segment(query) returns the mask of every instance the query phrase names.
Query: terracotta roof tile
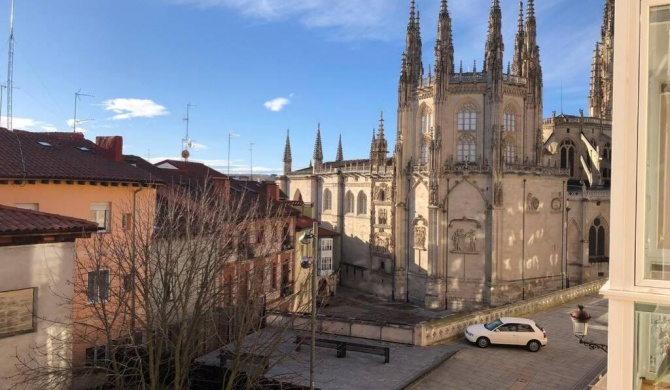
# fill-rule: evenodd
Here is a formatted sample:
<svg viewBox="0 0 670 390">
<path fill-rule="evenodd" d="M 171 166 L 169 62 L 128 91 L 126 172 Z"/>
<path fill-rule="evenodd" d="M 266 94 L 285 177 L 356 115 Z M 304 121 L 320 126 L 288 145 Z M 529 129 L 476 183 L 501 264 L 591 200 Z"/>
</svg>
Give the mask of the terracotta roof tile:
<svg viewBox="0 0 670 390">
<path fill-rule="evenodd" d="M 84 138 L 81 133 L 48 133 L 30 132 L 17 130 L 11 131 L 0 127 L 0 179 L 61 179 L 142 182 L 150 181 L 151 177 L 146 171 L 136 168 L 122 161 L 117 161 L 105 156 L 95 143 Z"/>
<path fill-rule="evenodd" d="M 53 214 L 0 205 L 0 235 L 14 235 L 19 234 L 23 235 L 36 234 L 55 233 L 92 232 L 97 231 L 98 227 L 96 223 L 85 220 Z"/>
</svg>

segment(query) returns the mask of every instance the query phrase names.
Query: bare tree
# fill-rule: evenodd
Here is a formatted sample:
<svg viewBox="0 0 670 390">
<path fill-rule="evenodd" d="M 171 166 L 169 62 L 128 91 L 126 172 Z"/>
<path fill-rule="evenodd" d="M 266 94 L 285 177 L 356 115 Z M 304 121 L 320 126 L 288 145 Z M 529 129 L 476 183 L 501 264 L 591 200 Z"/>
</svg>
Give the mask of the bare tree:
<svg viewBox="0 0 670 390">
<path fill-rule="evenodd" d="M 197 190 L 169 186 L 159 192 L 158 200 L 136 196 L 116 212 L 111 231 L 81 242 L 76 260 L 73 297 L 63 297 L 63 308 L 73 313 L 70 331 L 53 337 L 48 346 L 36 346 L 31 356 L 17 356 L 17 364 L 21 369 L 18 385 L 45 388 L 80 387 L 103 380 L 109 388 L 186 389 L 196 382 L 218 377 L 223 389 L 258 388 L 268 381 L 267 371 L 281 361 L 280 346 L 286 342 L 288 327 L 276 325 L 262 337 L 247 337 L 264 326 L 264 312 L 267 307 L 289 308 L 293 289 L 286 277 L 292 266 L 292 253 L 285 262 L 278 254 L 292 249 L 293 217 L 291 210 L 264 196 L 245 193 L 235 194 L 208 187 Z M 219 358 L 225 369 L 213 376 L 195 362 L 197 358 L 208 352 L 221 350 Z M 45 365 L 35 356 L 53 354 L 54 350 L 62 352 L 56 365 Z M 70 383 L 72 371 L 75 379 Z"/>
</svg>

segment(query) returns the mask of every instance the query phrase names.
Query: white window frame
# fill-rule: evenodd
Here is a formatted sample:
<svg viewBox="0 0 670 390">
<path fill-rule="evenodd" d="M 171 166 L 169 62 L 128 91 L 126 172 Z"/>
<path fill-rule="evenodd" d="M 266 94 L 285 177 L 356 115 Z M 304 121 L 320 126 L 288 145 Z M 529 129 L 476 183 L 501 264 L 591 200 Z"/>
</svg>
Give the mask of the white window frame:
<svg viewBox="0 0 670 390">
<path fill-rule="evenodd" d="M 99 230 L 98 229 L 98 233 L 108 233 L 111 229 L 111 203 L 92 203 L 90 207 L 90 211 L 91 215 L 90 220 L 93 222 L 98 223 L 99 228 L 104 228 Z M 103 213 L 101 220 L 99 213 Z"/>
<path fill-rule="evenodd" d="M 670 280 L 646 279 L 646 268 L 651 266 L 651 261 L 646 261 L 645 252 L 646 229 L 646 219 L 648 214 L 645 210 L 647 206 L 647 167 L 648 155 L 647 148 L 649 133 L 649 81 L 649 48 L 650 12 L 652 8 L 666 6 L 670 6 L 670 0 L 641 0 L 639 39 L 639 69 L 638 102 L 637 149 L 637 162 L 636 188 L 637 196 L 635 212 L 635 244 L 635 285 L 641 287 L 670 289 Z M 666 251 L 665 257 L 670 258 L 670 249 L 660 249 L 660 252 Z M 670 261 L 662 264 L 670 266 Z M 670 149 L 665 152 L 670 153 Z M 666 193 L 666 198 L 670 195 Z M 670 78 L 666 81 L 670 82 Z"/>
</svg>

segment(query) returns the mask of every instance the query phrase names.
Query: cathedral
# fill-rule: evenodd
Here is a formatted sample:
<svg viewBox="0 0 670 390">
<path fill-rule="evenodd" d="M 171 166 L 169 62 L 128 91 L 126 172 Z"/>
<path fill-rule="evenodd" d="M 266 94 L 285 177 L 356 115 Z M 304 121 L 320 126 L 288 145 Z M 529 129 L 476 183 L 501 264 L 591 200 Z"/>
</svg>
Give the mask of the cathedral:
<svg viewBox="0 0 670 390">
<path fill-rule="evenodd" d="M 542 114 L 542 73 L 533 0 L 520 8 L 512 64 L 503 64 L 502 11 L 498 0 L 492 0 L 482 69 L 464 72 L 462 64 L 455 68 L 451 20 L 446 0 L 441 0 L 432 71 L 424 72 L 419 14 L 411 0 L 405 47 L 401 61 L 394 149 L 390 152 L 382 113 L 372 138 L 369 159 L 344 160 L 340 140 L 335 161 L 324 162 L 320 125 L 317 130 L 312 162 L 308 168 L 293 170 L 289 136 L 286 140 L 283 174 L 277 182 L 290 199 L 304 202 L 310 214 L 326 227 L 342 234 L 338 247 L 341 284 L 390 299 L 410 302 L 432 310 L 461 310 L 506 304 L 607 275 L 605 271 L 591 272 L 590 224 L 599 218 L 605 230 L 609 213 L 609 191 L 606 199 L 591 195 L 608 180 L 608 163 L 600 157 L 611 140 L 611 122 L 603 116 L 611 113 L 611 55 L 611 41 L 606 41 L 606 28 L 594 55 L 591 96 L 591 117 L 558 115 L 544 121 Z M 613 19 L 613 0 L 607 0 L 606 13 L 611 9 Z M 595 228 L 595 242 L 604 230 Z"/>
</svg>

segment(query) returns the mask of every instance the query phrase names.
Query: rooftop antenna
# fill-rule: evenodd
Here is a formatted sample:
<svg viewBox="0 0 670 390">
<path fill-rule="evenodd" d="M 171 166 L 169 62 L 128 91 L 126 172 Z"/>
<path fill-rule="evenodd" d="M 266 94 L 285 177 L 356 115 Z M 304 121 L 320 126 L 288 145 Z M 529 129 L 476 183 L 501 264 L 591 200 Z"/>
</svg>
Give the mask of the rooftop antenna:
<svg viewBox="0 0 670 390">
<path fill-rule="evenodd" d="M 190 155 L 189 149 L 192 147 L 193 142 L 194 141 L 190 139 L 189 134 L 190 109 L 190 107 L 196 106 L 188 102 L 187 106 L 186 115 L 183 119 L 186 123 L 186 134 L 184 139 L 182 139 L 182 149 L 181 156 L 186 162 Z"/>
<path fill-rule="evenodd" d="M 251 144 L 250 142 L 250 149 L 249 147 L 250 153 L 250 180 L 248 181 L 253 181 L 253 146 L 256 144 L 252 142 Z"/>
<path fill-rule="evenodd" d="M 11 6 L 10 29 L 8 56 L 7 90 L 7 128 L 9 131 L 13 131 L 12 116 L 12 104 L 13 98 L 12 94 L 13 84 L 13 73 L 14 51 L 14 34 L 13 30 L 14 18 L 14 0 L 12 0 Z"/>
<path fill-rule="evenodd" d="M 74 97 L 74 109 L 73 128 L 73 132 L 76 132 L 76 126 L 78 122 L 92 121 L 91 120 L 93 119 L 84 119 L 78 120 L 77 117 L 77 103 L 80 98 L 80 96 L 93 97 L 95 97 L 93 95 L 81 93 L 81 89 L 80 87 L 79 91 L 75 92 Z"/>
</svg>

